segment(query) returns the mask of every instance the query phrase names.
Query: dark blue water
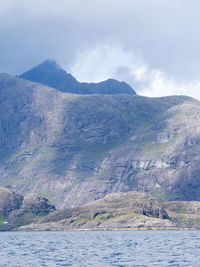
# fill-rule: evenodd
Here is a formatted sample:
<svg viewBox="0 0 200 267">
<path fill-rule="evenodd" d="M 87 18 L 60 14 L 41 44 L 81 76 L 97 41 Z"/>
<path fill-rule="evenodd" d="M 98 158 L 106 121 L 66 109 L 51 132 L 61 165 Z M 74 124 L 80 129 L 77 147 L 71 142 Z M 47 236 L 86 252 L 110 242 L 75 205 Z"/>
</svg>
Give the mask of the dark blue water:
<svg viewBox="0 0 200 267">
<path fill-rule="evenodd" d="M 200 231 L 75 231 L 71 232 L 0 232 L 0 266 L 18 266 L 22 267 L 34 266 L 38 267 L 43 266 L 91 266 L 95 267 L 118 266 L 196 266 L 200 266 Z"/>
</svg>

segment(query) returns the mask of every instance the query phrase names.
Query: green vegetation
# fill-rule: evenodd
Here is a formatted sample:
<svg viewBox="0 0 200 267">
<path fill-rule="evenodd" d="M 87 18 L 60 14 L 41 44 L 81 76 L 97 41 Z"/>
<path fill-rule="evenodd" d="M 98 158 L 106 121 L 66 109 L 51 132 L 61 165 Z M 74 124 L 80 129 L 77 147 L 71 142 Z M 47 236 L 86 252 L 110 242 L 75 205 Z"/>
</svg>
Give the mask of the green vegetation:
<svg viewBox="0 0 200 267">
<path fill-rule="evenodd" d="M 16 217 L 12 222 L 13 226 L 14 224 L 15 226 L 16 227 L 29 224 L 33 222 L 35 222 L 40 218 L 42 218 L 42 216 L 34 215 L 34 214 L 30 212 L 27 212 L 25 213 L 21 216 L 20 217 Z"/>
<path fill-rule="evenodd" d="M 145 218 L 145 216 L 141 214 L 133 213 L 126 213 L 122 214 L 118 213 L 108 213 L 104 212 L 106 213 L 98 214 L 93 220 L 101 222 L 101 223 L 113 221 L 114 220 L 123 219 L 127 220 L 132 218 L 136 219 L 140 219 Z"/>
<path fill-rule="evenodd" d="M 46 191 L 42 190 L 38 190 L 37 193 L 38 194 L 43 197 L 47 198 L 51 203 L 55 205 L 56 203 L 56 199 L 57 201 L 56 196 L 57 191 L 56 193 L 56 191 L 48 190 Z"/>
<path fill-rule="evenodd" d="M 6 222 L 8 219 L 8 217 L 6 216 L 1 216 L 0 214 L 0 223 Z"/>
<path fill-rule="evenodd" d="M 173 208 L 173 212 L 179 213 L 182 214 L 186 214 L 187 213 L 187 209 L 183 207 L 178 207 L 174 209 Z"/>
<path fill-rule="evenodd" d="M 170 140 L 170 141 L 163 143 L 158 143 L 154 144 L 146 142 L 146 144 L 144 145 L 142 150 L 141 151 L 142 154 L 146 154 L 146 153 L 150 154 L 154 154 L 163 153 L 167 148 L 173 144 L 173 140 Z"/>
</svg>

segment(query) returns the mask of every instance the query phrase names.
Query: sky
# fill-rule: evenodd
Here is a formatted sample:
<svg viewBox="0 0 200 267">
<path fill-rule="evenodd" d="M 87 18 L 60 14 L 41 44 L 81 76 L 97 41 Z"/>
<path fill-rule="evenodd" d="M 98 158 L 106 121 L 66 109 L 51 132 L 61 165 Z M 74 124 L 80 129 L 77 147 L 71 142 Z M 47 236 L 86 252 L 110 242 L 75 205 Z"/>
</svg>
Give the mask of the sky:
<svg viewBox="0 0 200 267">
<path fill-rule="evenodd" d="M 200 0 L 90 0 L 0 0 L 0 72 L 5 72 L 13 75 L 20 74 L 47 59 L 56 60 L 60 66 L 73 75 L 80 81 L 97 82 L 110 78 L 114 78 L 129 83 L 138 94 L 153 97 L 178 94 L 188 95 L 200 99 Z"/>
</svg>

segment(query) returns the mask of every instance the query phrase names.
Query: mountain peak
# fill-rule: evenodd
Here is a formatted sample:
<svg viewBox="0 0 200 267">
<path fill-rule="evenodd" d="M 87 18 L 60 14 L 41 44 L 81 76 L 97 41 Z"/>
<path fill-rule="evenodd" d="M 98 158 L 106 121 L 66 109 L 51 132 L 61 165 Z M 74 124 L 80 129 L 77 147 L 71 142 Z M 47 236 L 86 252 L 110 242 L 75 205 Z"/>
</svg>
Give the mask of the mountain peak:
<svg viewBox="0 0 200 267">
<path fill-rule="evenodd" d="M 67 92 L 77 94 L 123 94 L 136 95 L 135 91 L 127 84 L 124 82 L 120 82 L 114 79 L 109 79 L 105 81 L 98 83 L 81 83 L 76 80 L 72 75 L 68 73 L 60 67 L 56 61 L 48 59 L 43 62 L 37 66 L 19 76 L 20 77 L 31 81 L 40 83 L 56 89 L 63 92 Z"/>
<path fill-rule="evenodd" d="M 62 69 L 56 61 L 49 59 L 48 59 L 43 62 L 30 70 L 18 76 L 18 77 L 35 82 L 36 82 L 52 87 L 61 91 L 65 91 L 62 87 L 61 85 L 64 84 L 68 85 L 69 89 L 76 87 L 77 82 L 78 83 L 74 77 L 66 72 L 66 71 Z"/>
<path fill-rule="evenodd" d="M 48 59 L 46 60 L 37 66 L 37 67 L 41 66 L 45 67 L 49 67 L 54 68 L 61 69 L 60 65 L 54 60 L 50 59 Z"/>
<path fill-rule="evenodd" d="M 34 67 L 30 70 L 22 74 L 21 76 L 24 75 L 24 76 L 30 73 L 37 72 L 46 72 L 52 70 L 50 71 L 56 72 L 61 70 L 64 71 L 56 61 L 51 59 L 48 59 L 44 61 L 38 65 Z"/>
</svg>

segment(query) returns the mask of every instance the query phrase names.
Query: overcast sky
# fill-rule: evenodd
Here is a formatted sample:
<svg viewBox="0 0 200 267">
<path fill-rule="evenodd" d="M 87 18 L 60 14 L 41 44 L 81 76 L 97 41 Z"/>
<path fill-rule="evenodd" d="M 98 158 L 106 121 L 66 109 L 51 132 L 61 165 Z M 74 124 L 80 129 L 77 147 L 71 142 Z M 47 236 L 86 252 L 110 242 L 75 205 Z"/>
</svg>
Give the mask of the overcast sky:
<svg viewBox="0 0 200 267">
<path fill-rule="evenodd" d="M 66 71 L 72 73 L 79 81 L 100 81 L 111 77 L 128 82 L 139 94 L 150 96 L 158 96 L 176 94 L 186 94 L 200 99 L 200 1 L 196 0 L 16 0 L 0 0 L 0 72 L 5 72 L 15 75 L 25 71 L 47 59 L 55 59 Z"/>
</svg>

